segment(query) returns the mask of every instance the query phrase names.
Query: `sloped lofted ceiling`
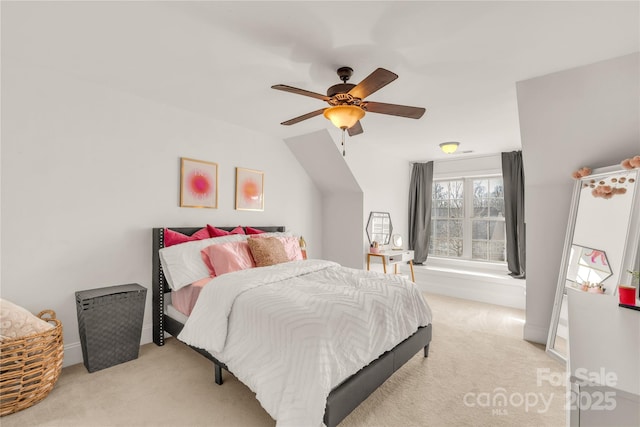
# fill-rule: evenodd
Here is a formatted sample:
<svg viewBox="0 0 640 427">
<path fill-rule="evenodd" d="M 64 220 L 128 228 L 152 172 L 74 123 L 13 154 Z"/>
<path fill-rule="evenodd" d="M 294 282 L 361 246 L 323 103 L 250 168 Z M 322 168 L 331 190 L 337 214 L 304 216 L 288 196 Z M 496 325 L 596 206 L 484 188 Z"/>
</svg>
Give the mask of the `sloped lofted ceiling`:
<svg viewBox="0 0 640 427">
<path fill-rule="evenodd" d="M 319 100 L 272 90 L 270 86 L 280 83 L 322 93 L 339 81 L 335 69 L 347 65 L 355 70 L 350 82 L 357 83 L 378 67 L 387 68 L 401 77 L 371 96 L 367 100 L 425 107 L 428 111 L 420 121 L 370 113 L 361 121 L 365 132 L 349 141 L 412 161 L 445 157 L 437 147 L 442 141 L 460 141 L 462 150 L 473 151 L 473 155 L 520 149 L 515 83 L 518 81 L 639 51 L 640 15 L 639 2 L 588 1 L 554 2 L 457 2 L 389 2 L 303 2 L 238 1 L 150 2 L 44 2 L 2 3 L 2 40 L 9 34 L 12 43 L 2 43 L 2 57 L 12 57 L 158 102 L 230 122 L 283 140 L 327 128 L 338 140 L 339 132 L 321 116 L 285 128 L 280 122 L 326 106 Z"/>
<path fill-rule="evenodd" d="M 348 193 L 362 194 L 363 191 L 355 177 L 339 151 L 334 149 L 334 144 L 328 132 L 324 129 L 312 133 L 284 139 L 287 145 L 299 162 L 307 172 L 321 192 L 325 194 Z"/>
</svg>

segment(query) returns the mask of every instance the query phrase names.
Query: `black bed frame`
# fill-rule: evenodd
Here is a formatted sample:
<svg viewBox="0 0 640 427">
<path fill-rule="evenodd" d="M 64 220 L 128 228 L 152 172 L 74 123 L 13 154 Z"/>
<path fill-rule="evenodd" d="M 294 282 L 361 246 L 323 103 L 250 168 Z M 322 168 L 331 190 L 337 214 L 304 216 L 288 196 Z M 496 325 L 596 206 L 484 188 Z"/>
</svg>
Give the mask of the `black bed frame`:
<svg viewBox="0 0 640 427">
<path fill-rule="evenodd" d="M 415 333 L 350 377 L 333 389 L 327 399 L 324 417 L 324 422 L 327 427 L 335 427 L 374 391 L 381 385 L 397 370 L 423 348 L 424 358 L 428 356 L 429 346 L 432 336 L 432 324 L 423 327 L 419 327 Z M 175 337 L 180 333 L 184 324 L 164 314 L 165 294 L 171 291 L 165 279 L 159 259 L 159 249 L 164 248 L 164 228 L 153 228 L 152 282 L 153 342 L 159 346 L 165 345 L 165 332 Z M 205 350 L 190 346 L 196 351 L 214 362 L 215 381 L 218 385 L 222 385 L 222 369 L 229 371 L 226 365 L 218 360 Z M 186 235 L 191 235 L 203 227 L 169 227 L 170 229 Z M 285 226 L 251 226 L 266 231 L 285 231 Z M 237 227 L 216 227 L 228 231 Z"/>
</svg>

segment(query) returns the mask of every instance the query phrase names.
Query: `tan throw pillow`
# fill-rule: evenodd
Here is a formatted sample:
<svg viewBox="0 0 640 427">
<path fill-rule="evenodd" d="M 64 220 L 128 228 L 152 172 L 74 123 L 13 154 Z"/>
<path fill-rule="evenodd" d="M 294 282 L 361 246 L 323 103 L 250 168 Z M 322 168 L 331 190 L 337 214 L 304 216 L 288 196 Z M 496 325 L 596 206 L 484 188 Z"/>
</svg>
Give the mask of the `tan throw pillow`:
<svg viewBox="0 0 640 427">
<path fill-rule="evenodd" d="M 283 243 L 275 237 L 263 237 L 261 238 L 252 238 L 248 239 L 249 248 L 254 259 L 257 267 L 268 266 L 290 261 L 285 250 Z"/>
</svg>

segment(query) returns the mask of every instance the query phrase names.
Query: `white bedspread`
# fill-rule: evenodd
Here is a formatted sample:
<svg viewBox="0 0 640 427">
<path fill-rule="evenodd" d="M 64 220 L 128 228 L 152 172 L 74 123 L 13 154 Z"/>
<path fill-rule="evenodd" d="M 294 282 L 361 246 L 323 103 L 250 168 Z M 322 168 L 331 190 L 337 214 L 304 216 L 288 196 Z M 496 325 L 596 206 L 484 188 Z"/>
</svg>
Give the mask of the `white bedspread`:
<svg viewBox="0 0 640 427">
<path fill-rule="evenodd" d="M 415 284 L 399 276 L 346 268 L 332 262 L 319 260 L 305 260 L 240 271 L 219 276 L 206 285 L 178 338 L 188 344 L 206 350 L 226 364 L 231 372 L 252 390 L 263 407 L 277 422 L 277 426 L 321 426 L 327 398 L 332 388 L 408 337 L 419 327 L 431 324 L 431 311 Z"/>
</svg>

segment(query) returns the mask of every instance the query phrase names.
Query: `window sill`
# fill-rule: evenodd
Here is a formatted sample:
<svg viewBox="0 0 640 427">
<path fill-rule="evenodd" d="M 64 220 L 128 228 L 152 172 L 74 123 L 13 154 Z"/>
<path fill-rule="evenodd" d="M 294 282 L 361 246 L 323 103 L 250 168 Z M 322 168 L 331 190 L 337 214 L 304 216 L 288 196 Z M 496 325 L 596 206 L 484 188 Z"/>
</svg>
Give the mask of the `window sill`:
<svg viewBox="0 0 640 427">
<path fill-rule="evenodd" d="M 445 258 L 433 256 L 429 256 L 425 264 L 428 267 L 452 268 L 459 269 L 476 271 L 488 271 L 507 274 L 509 273 L 506 263 L 488 262 L 463 259 L 459 259 Z"/>
<path fill-rule="evenodd" d="M 473 276 L 474 278 L 501 282 L 520 286 L 524 287 L 526 283 L 525 280 L 513 278 L 510 274 L 505 264 L 500 263 L 482 262 L 467 260 L 457 260 L 433 257 L 429 257 L 424 265 L 415 265 L 414 268 L 427 270 L 431 272 L 444 274 Z"/>
</svg>

